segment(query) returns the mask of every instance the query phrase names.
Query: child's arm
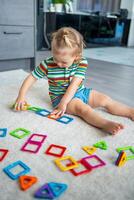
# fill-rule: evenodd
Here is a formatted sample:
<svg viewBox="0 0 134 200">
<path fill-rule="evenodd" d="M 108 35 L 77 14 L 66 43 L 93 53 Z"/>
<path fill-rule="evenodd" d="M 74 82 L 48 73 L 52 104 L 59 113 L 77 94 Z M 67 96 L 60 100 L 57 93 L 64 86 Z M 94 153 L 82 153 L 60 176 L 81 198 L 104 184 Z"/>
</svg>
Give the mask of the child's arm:
<svg viewBox="0 0 134 200">
<path fill-rule="evenodd" d="M 16 98 L 14 109 L 20 111 L 21 109 L 22 111 L 25 104 L 26 104 L 26 100 L 25 97 L 27 92 L 30 88 L 36 81 L 37 80 L 31 73 L 24 81 L 19 91 L 19 93 L 17 99 Z"/>
<path fill-rule="evenodd" d="M 82 59 L 79 63 L 77 67 L 77 69 L 71 82 L 65 93 L 58 106 L 52 113 L 52 114 L 56 114 L 56 116 L 60 116 L 64 114 L 66 110 L 67 106 L 67 105 L 73 97 L 82 81 L 85 79 L 85 75 L 88 65 L 87 59 Z"/>
<path fill-rule="evenodd" d="M 83 81 L 83 79 L 79 77 L 73 77 L 73 78 L 69 86 L 66 91 L 66 92 L 62 98 L 58 106 L 52 113 L 52 114 L 56 114 L 56 116 L 61 116 L 65 113 L 67 105 L 73 97 L 82 81 Z"/>
<path fill-rule="evenodd" d="M 66 92 L 63 97 L 61 101 L 61 103 L 66 104 L 67 105 L 70 101 L 76 92 L 78 88 L 82 81 L 82 78 L 76 77 L 74 77 L 71 82 L 69 86 L 66 91 Z"/>
</svg>

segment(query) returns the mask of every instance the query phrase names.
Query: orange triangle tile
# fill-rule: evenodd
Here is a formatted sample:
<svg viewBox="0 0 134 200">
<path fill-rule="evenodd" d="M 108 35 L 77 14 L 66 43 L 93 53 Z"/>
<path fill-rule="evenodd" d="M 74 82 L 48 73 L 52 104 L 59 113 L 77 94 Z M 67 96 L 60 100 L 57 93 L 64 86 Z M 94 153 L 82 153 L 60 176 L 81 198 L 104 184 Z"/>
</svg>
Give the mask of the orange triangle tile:
<svg viewBox="0 0 134 200">
<path fill-rule="evenodd" d="M 24 175 L 25 176 L 20 176 L 19 179 L 20 186 L 22 190 L 25 190 L 32 186 L 33 184 L 37 182 L 38 179 L 36 177 Z"/>
</svg>

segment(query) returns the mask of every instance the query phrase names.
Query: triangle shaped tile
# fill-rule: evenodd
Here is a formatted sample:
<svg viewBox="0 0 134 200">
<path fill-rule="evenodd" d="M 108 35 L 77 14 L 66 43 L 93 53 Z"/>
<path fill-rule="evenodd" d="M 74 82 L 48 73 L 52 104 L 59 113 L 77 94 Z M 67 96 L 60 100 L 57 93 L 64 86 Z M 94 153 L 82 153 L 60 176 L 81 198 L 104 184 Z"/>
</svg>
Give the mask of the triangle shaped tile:
<svg viewBox="0 0 134 200">
<path fill-rule="evenodd" d="M 67 185 L 62 183 L 59 183 L 52 182 L 48 183 L 48 184 L 52 191 L 55 197 L 57 197 L 61 195 L 67 188 Z"/>
<path fill-rule="evenodd" d="M 37 178 L 36 177 L 24 175 L 25 176 L 20 176 L 19 179 L 20 186 L 22 190 L 25 190 L 32 186 L 33 184 L 37 182 Z"/>
<path fill-rule="evenodd" d="M 44 185 L 35 192 L 34 196 L 38 198 L 52 199 L 54 199 L 54 196 L 48 184 L 46 184 Z"/>
</svg>

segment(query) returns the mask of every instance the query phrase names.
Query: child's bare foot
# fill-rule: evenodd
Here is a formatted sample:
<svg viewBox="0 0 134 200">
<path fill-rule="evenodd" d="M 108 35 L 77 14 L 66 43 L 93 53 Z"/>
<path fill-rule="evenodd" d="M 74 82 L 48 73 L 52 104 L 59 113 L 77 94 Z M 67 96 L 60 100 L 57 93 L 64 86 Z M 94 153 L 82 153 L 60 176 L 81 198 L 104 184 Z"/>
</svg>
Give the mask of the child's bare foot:
<svg viewBox="0 0 134 200">
<path fill-rule="evenodd" d="M 130 108 L 130 114 L 129 115 L 130 119 L 134 121 L 134 108 Z"/>
<path fill-rule="evenodd" d="M 104 130 L 107 132 L 111 133 L 113 135 L 117 134 L 120 130 L 124 128 L 125 127 L 121 124 L 116 122 L 111 121 L 107 121 L 102 128 Z"/>
</svg>

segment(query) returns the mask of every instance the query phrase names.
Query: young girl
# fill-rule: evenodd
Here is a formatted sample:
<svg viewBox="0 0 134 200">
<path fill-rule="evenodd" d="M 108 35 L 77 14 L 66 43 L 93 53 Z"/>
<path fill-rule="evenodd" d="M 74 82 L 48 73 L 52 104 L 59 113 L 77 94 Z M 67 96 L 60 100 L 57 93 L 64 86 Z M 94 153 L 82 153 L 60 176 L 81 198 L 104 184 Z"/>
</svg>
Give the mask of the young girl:
<svg viewBox="0 0 134 200">
<path fill-rule="evenodd" d="M 19 111 L 23 109 L 26 102 L 25 98 L 26 94 L 30 88 L 37 80 L 46 76 L 48 80 L 49 88 L 49 93 L 54 110 L 52 113 L 57 116 L 61 116 L 66 113 L 73 115 L 77 115 L 90 124 L 114 135 L 124 128 L 122 124 L 105 119 L 95 112 L 94 108 L 100 107 L 104 107 L 109 113 L 130 118 L 134 121 L 134 109 L 113 100 L 108 96 L 104 94 L 90 88 L 85 88 L 83 82 L 88 64 L 86 58 L 82 58 L 83 45 L 84 47 L 83 39 L 79 32 L 72 28 L 65 27 L 58 30 L 58 31 L 53 34 L 51 48 L 52 46 L 52 51 L 53 57 L 46 59 L 40 63 L 24 81 L 20 89 L 19 94 L 16 100 L 15 105 L 15 109 Z"/>
</svg>

